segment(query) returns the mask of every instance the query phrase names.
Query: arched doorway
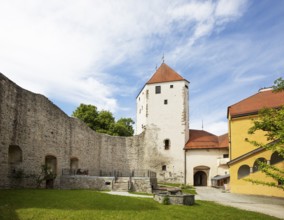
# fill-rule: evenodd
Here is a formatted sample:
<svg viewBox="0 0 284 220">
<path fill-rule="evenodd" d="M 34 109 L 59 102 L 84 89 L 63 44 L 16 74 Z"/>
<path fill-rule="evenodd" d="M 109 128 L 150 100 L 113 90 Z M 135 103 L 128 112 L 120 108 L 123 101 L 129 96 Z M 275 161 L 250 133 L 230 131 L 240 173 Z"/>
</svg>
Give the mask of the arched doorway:
<svg viewBox="0 0 284 220">
<path fill-rule="evenodd" d="M 56 157 L 51 155 L 47 155 L 45 158 L 45 164 L 47 168 L 51 173 L 56 175 L 57 173 L 57 159 Z M 54 184 L 54 178 L 49 178 L 51 179 L 46 179 L 46 188 L 53 188 Z"/>
<path fill-rule="evenodd" d="M 202 165 L 194 167 L 193 172 L 194 176 L 193 174 L 193 182 L 194 186 L 208 186 L 208 178 L 210 177 L 209 172 L 210 174 L 210 167 Z"/>
<path fill-rule="evenodd" d="M 70 159 L 70 173 L 74 175 L 76 174 L 79 167 L 79 162 L 78 158 L 73 157 L 73 158 Z"/>
<path fill-rule="evenodd" d="M 194 175 L 194 186 L 207 186 L 207 174 L 203 171 L 197 171 Z"/>
</svg>

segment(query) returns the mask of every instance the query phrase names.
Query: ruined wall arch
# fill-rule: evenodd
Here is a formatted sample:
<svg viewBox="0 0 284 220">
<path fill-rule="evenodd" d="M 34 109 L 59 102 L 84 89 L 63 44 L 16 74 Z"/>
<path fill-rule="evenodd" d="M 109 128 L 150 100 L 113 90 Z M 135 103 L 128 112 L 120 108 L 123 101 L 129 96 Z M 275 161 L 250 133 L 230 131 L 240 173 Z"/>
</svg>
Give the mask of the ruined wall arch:
<svg viewBox="0 0 284 220">
<path fill-rule="evenodd" d="M 8 151 L 8 163 L 11 164 L 17 164 L 21 163 L 23 159 L 22 158 L 22 152 L 21 148 L 17 145 L 10 145 Z"/>
</svg>

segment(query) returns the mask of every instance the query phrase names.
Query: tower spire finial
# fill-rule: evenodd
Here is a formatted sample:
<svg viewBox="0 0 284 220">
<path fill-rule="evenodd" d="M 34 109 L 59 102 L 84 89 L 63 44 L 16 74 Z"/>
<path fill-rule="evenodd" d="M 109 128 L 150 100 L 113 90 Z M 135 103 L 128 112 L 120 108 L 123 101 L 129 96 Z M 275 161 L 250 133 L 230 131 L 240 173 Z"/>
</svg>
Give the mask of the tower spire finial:
<svg viewBox="0 0 284 220">
<path fill-rule="evenodd" d="M 165 59 L 164 54 L 164 52 L 162 58 L 162 63 L 164 63 Z"/>
</svg>

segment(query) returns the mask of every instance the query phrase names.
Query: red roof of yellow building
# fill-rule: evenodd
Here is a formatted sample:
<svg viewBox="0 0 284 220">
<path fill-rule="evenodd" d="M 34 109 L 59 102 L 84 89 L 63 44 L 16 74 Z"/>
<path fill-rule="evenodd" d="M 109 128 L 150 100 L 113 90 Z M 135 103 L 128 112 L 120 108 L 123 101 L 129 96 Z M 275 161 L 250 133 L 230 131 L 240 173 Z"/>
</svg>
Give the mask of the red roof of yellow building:
<svg viewBox="0 0 284 220">
<path fill-rule="evenodd" d="M 237 103 L 228 107 L 228 116 L 231 115 L 231 117 L 236 117 L 245 115 L 250 114 L 254 114 L 258 113 L 259 110 L 263 108 L 275 108 L 280 107 L 284 105 L 284 91 L 282 92 L 273 92 L 272 89 L 263 89 L 265 90 L 261 90 L 257 93 Z"/>
<path fill-rule="evenodd" d="M 213 134 L 203 130 L 195 130 L 191 129 L 190 132 L 190 137 L 184 148 L 185 150 L 194 149 L 208 149 L 212 148 L 216 149 L 223 148 L 228 148 L 228 134 L 220 135 L 222 136 L 217 136 Z"/>
<path fill-rule="evenodd" d="M 167 64 L 163 63 L 161 65 L 156 71 L 150 79 L 146 84 L 160 83 L 167 82 L 177 81 L 186 80 L 176 72 L 170 67 Z"/>
</svg>

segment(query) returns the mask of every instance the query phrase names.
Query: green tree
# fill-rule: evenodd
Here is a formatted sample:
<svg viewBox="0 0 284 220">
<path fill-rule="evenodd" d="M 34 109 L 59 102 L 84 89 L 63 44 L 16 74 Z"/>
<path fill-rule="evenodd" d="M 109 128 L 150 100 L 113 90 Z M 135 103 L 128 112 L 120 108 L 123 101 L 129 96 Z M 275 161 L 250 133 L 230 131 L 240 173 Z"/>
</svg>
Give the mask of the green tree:
<svg viewBox="0 0 284 220">
<path fill-rule="evenodd" d="M 273 90 L 276 92 L 284 91 L 284 81 L 281 77 L 276 80 L 274 82 Z"/>
<path fill-rule="evenodd" d="M 81 120 L 86 123 L 89 127 L 99 133 L 105 133 L 110 135 L 119 136 L 132 136 L 134 132 L 132 125 L 134 124 L 134 121 L 130 118 L 122 118 L 120 119 L 116 122 L 114 117 L 112 113 L 109 111 L 104 110 L 100 111 L 98 111 L 96 106 L 90 105 L 80 104 L 80 105 L 72 114 L 72 116 L 77 118 Z"/>
<path fill-rule="evenodd" d="M 280 108 L 270 108 L 262 109 L 259 113 L 258 119 L 253 121 L 253 126 L 249 129 L 248 133 L 253 134 L 257 131 L 264 131 L 268 144 L 264 144 L 257 141 L 248 140 L 250 143 L 257 147 L 262 147 L 268 150 L 271 150 L 277 153 L 284 158 L 284 105 Z M 257 184 L 266 185 L 283 189 L 284 191 L 284 169 L 280 169 L 273 165 L 270 165 L 259 161 L 258 164 L 260 171 L 273 178 L 278 183 L 272 182 L 267 182 L 260 180 L 256 180 L 247 178 L 244 180 Z M 274 92 L 280 92 L 284 91 L 284 81 L 281 77 L 274 82 L 273 88 Z"/>
<path fill-rule="evenodd" d="M 91 129 L 96 130 L 96 117 L 97 119 L 99 112 L 98 114 L 97 108 L 96 106 L 90 105 L 80 104 L 80 105 L 72 114 L 72 116 L 77 118 L 81 120 L 87 124 Z"/>
<path fill-rule="evenodd" d="M 95 131 L 99 132 L 100 133 L 105 133 L 111 135 L 113 135 L 112 129 L 115 123 L 115 118 L 114 118 L 112 113 L 109 111 L 101 110 L 95 120 Z"/>
<path fill-rule="evenodd" d="M 134 123 L 134 121 L 130 118 L 121 118 L 115 123 L 112 130 L 113 134 L 113 135 L 122 136 L 132 136 L 134 134 L 134 130 L 132 126 Z"/>
</svg>

